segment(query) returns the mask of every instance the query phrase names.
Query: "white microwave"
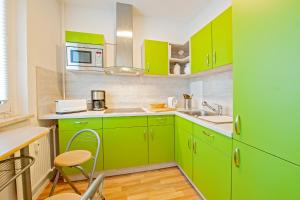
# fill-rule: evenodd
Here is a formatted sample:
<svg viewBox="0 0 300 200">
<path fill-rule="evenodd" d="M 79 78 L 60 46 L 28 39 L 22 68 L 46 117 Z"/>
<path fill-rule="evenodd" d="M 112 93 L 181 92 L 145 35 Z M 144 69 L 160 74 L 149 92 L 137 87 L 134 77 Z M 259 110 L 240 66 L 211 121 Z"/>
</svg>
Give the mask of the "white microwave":
<svg viewBox="0 0 300 200">
<path fill-rule="evenodd" d="M 85 44 L 77 43 L 66 43 L 66 68 L 69 70 L 99 71 L 103 71 L 103 57 L 104 49 L 102 45 Z"/>
</svg>

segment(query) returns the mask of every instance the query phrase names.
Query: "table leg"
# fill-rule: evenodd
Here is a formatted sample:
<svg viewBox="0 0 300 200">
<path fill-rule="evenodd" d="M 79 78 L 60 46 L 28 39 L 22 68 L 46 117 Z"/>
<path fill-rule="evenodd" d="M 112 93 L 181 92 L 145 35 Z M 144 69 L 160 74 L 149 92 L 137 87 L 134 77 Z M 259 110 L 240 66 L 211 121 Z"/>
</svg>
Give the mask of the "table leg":
<svg viewBox="0 0 300 200">
<path fill-rule="evenodd" d="M 22 174 L 22 178 L 23 194 L 23 200 L 32 200 L 32 194 L 31 181 L 30 168 L 29 168 Z M 29 156 L 29 146 L 28 146 L 20 150 L 21 156 Z M 22 163 L 25 166 L 29 164 L 29 160 Z"/>
</svg>

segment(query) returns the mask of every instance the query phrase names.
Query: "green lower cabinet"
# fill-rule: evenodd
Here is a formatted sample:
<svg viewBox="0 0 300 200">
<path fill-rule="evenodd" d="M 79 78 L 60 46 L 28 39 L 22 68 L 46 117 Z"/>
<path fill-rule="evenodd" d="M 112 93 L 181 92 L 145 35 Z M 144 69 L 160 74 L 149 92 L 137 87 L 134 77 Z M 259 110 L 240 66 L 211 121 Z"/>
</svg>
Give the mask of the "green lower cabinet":
<svg viewBox="0 0 300 200">
<path fill-rule="evenodd" d="M 234 159 L 232 160 L 240 161 L 239 168 L 234 161 L 232 169 L 232 200 L 267 200 L 265 199 L 280 200 L 284 199 L 291 200 L 300 199 L 300 192 L 299 188 L 300 176 L 300 167 L 283 160 L 279 158 L 237 141 L 233 141 L 234 153 Z"/>
<path fill-rule="evenodd" d="M 151 126 L 148 128 L 149 136 L 149 164 L 154 164 L 159 163 L 170 162 L 174 161 L 174 127 L 173 125 L 171 126 Z"/>
<path fill-rule="evenodd" d="M 199 190 L 207 200 L 230 200 L 231 196 L 231 161 L 230 150 L 229 155 L 215 148 L 210 144 L 205 142 L 198 136 L 194 133 L 194 141 L 193 146 L 194 150 L 193 161 L 193 181 Z M 205 137 L 211 137 L 210 135 Z"/>
<path fill-rule="evenodd" d="M 121 128 L 105 129 L 103 130 L 104 150 L 104 170 L 115 169 L 119 169 L 131 167 L 147 165 L 148 163 L 148 146 L 147 127 L 132 127 L 128 128 Z"/>
<path fill-rule="evenodd" d="M 193 157 L 192 148 L 192 131 L 189 131 L 187 127 L 189 127 L 189 125 L 185 127 L 184 127 L 179 123 L 182 119 L 176 117 L 176 126 L 175 143 L 176 147 L 175 149 L 176 161 L 185 173 L 191 180 L 192 178 L 192 162 L 193 160 L 192 155 Z"/>
<path fill-rule="evenodd" d="M 86 150 L 90 151 L 94 156 L 96 151 L 97 146 L 97 142 L 95 136 L 92 134 L 88 132 L 84 132 L 78 136 L 74 141 L 71 146 L 70 150 Z M 61 153 L 65 152 L 66 148 L 68 142 L 71 138 L 77 131 L 74 131 L 70 130 L 68 131 L 60 131 L 59 134 L 59 152 Z M 101 142 L 101 144 L 100 153 L 98 157 L 96 169 L 96 171 L 102 171 L 103 169 L 103 146 Z M 68 175 L 80 174 L 81 173 L 79 170 L 65 167 L 67 168 L 63 168 L 63 171 Z M 86 162 L 81 166 L 87 171 L 91 171 L 93 164 L 94 163 L 92 159 L 91 160 Z M 102 130 L 95 130 L 98 134 L 99 132 L 100 139 L 102 142 Z"/>
</svg>

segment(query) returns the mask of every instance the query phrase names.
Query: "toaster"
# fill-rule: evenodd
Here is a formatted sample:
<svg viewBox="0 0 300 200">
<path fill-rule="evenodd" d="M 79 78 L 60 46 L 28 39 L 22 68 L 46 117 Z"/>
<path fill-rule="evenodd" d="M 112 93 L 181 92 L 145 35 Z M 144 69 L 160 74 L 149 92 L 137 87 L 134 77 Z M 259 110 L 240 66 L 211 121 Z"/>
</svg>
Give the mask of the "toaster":
<svg viewBox="0 0 300 200">
<path fill-rule="evenodd" d="M 56 114 L 66 114 L 80 112 L 87 111 L 87 100 L 85 99 L 81 99 L 77 100 L 57 100 L 55 101 L 56 105 Z"/>
</svg>

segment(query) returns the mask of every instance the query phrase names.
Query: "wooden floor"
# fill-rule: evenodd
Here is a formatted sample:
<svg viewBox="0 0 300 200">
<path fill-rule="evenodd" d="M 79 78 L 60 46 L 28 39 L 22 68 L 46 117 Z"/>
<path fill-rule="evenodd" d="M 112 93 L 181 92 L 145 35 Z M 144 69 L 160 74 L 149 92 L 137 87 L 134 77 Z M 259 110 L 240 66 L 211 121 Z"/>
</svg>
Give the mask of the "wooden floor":
<svg viewBox="0 0 300 200">
<path fill-rule="evenodd" d="M 175 167 L 171 168 L 151 171 L 119 176 L 109 177 L 105 178 L 104 185 L 104 194 L 107 200 L 201 200 L 201 199 L 193 188 L 181 173 L 178 168 Z M 65 192 L 73 192 L 71 188 L 65 183 L 61 182 L 60 181 L 56 189 L 56 193 Z M 87 185 L 87 181 L 80 181 L 74 183 L 80 191 L 84 192 Z M 46 198 L 49 193 L 51 185 L 49 184 L 47 187 L 39 197 L 38 200 L 42 200 Z"/>
</svg>

